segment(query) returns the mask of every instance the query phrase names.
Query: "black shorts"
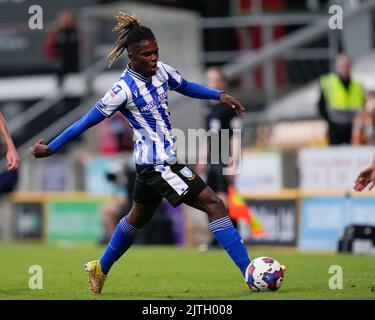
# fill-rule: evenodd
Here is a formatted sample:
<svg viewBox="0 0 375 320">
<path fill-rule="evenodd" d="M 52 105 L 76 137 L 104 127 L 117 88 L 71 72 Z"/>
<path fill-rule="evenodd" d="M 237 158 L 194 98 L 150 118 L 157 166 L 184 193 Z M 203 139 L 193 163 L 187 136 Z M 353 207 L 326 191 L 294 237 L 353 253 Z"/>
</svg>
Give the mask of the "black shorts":
<svg viewBox="0 0 375 320">
<path fill-rule="evenodd" d="M 228 184 L 227 176 L 223 175 L 223 169 L 224 169 L 223 165 L 219 164 L 210 164 L 207 173 L 207 185 L 216 193 L 223 193 L 227 194 L 228 192 L 229 182 Z"/>
<path fill-rule="evenodd" d="M 165 197 L 173 207 L 176 207 L 187 200 L 196 198 L 199 194 L 206 186 L 205 182 L 192 170 L 186 164 L 173 164 L 171 165 L 149 165 L 151 166 L 136 165 L 137 175 L 134 188 L 133 199 L 135 202 L 146 203 L 159 203 Z"/>
</svg>

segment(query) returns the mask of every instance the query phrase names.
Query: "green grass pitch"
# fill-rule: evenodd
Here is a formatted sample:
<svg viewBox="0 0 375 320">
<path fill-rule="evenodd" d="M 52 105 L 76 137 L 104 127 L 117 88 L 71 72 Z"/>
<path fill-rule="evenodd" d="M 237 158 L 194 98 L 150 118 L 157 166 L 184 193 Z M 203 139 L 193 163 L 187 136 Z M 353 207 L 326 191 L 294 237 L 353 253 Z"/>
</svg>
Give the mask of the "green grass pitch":
<svg viewBox="0 0 375 320">
<path fill-rule="evenodd" d="M 94 297 L 88 290 L 87 278 L 83 266 L 87 261 L 97 259 L 104 248 L 85 244 L 67 244 L 63 245 L 51 244 L 1 243 L 0 248 L 1 271 L 0 276 L 0 300 L 41 299 L 73 299 L 97 299 L 101 300 L 128 299 L 135 300 L 180 299 L 246 300 L 301 299 L 375 299 L 375 257 L 319 253 L 302 253 L 292 249 L 248 248 L 251 258 L 262 256 L 271 256 L 287 266 L 287 270 L 283 285 L 278 292 L 251 293 L 246 287 L 238 270 L 223 250 L 217 249 L 202 253 L 193 248 L 166 246 L 135 246 L 115 264 L 104 287 L 102 295 Z M 28 272 L 30 265 L 40 265 L 43 270 L 43 289 L 29 290 L 29 278 L 33 275 Z M 340 265 L 343 270 L 343 289 L 331 290 L 328 285 L 329 279 L 332 275 L 328 272 L 331 265 Z"/>
</svg>

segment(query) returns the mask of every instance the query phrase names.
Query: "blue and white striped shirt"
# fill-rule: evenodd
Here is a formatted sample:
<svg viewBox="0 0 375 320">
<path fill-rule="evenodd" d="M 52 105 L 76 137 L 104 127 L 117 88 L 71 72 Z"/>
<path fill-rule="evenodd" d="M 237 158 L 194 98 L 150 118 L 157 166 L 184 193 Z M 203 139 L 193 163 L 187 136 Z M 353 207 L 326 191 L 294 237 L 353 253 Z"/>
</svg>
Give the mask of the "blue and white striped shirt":
<svg viewBox="0 0 375 320">
<path fill-rule="evenodd" d="M 134 147 L 134 157 L 137 164 L 144 165 L 173 163 L 176 161 L 175 138 L 172 133 L 172 129 L 168 107 L 168 98 L 167 94 L 168 90 L 173 90 L 192 97 L 204 99 L 219 99 L 221 91 L 213 90 L 184 80 L 178 71 L 163 62 L 159 61 L 157 65 L 157 70 L 154 76 L 146 78 L 127 67 L 120 78 L 96 105 L 96 107 L 105 117 L 109 117 L 118 111 L 127 119 L 134 132 L 136 139 Z"/>
</svg>

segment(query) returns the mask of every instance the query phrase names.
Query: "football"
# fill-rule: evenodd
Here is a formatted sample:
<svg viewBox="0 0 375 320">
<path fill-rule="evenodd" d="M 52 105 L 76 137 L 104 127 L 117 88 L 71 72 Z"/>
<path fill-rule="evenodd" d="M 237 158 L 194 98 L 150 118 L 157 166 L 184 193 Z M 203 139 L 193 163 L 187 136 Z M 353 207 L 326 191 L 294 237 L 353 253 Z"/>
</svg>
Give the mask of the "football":
<svg viewBox="0 0 375 320">
<path fill-rule="evenodd" d="M 253 260 L 252 261 L 247 268 L 245 276 L 246 283 L 251 291 L 255 292 L 268 291 L 275 291 L 279 289 L 283 281 L 284 275 L 284 267 L 281 266 L 279 262 L 274 259 L 270 257 L 260 257 Z"/>
</svg>

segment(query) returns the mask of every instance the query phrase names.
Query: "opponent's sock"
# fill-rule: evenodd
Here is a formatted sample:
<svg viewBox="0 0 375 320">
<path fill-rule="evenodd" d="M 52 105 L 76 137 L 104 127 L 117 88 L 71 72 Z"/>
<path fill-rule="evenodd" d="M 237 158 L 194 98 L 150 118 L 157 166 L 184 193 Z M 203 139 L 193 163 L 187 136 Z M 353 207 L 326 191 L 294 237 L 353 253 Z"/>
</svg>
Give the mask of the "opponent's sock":
<svg viewBox="0 0 375 320">
<path fill-rule="evenodd" d="M 101 266 L 102 272 L 105 274 L 107 274 L 114 263 L 116 261 L 123 255 L 132 244 L 133 240 L 139 230 L 133 226 L 127 221 L 126 217 L 123 217 L 120 221 L 115 230 L 109 243 L 99 261 Z"/>
<path fill-rule="evenodd" d="M 249 258 L 246 248 L 242 239 L 238 231 L 234 227 L 229 217 L 227 216 L 209 223 L 210 229 L 212 233 L 221 246 L 225 249 L 233 261 L 238 267 L 241 271 L 244 277 L 247 267 L 251 261 Z"/>
</svg>

